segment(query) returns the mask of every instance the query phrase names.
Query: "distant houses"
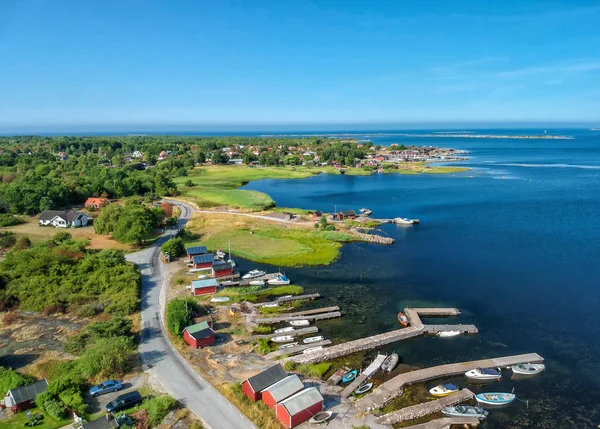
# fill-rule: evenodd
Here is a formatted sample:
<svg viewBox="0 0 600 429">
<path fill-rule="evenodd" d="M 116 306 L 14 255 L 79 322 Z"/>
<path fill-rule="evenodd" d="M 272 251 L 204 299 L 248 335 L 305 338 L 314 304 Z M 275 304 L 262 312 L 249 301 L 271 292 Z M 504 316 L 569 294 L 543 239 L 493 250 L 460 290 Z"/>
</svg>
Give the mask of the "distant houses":
<svg viewBox="0 0 600 429">
<path fill-rule="evenodd" d="M 99 209 L 109 204 L 109 202 L 107 198 L 93 198 L 91 197 L 86 200 L 85 205 L 86 208 L 90 208 Z"/>
<path fill-rule="evenodd" d="M 41 226 L 51 226 L 63 228 L 67 228 L 71 227 L 73 228 L 85 226 L 88 224 L 90 218 L 84 213 L 72 210 L 66 211 L 45 210 L 39 215 L 38 221 Z"/>
</svg>

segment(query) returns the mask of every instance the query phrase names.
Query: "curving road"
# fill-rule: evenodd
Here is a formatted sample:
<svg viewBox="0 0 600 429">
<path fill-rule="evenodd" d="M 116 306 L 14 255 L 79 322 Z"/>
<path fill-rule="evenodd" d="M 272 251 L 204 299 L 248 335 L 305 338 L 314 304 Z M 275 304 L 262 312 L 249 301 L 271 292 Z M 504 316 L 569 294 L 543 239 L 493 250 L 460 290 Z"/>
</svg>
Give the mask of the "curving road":
<svg viewBox="0 0 600 429">
<path fill-rule="evenodd" d="M 184 359 L 177 353 L 168 340 L 162 320 L 166 298 L 165 281 L 162 264 L 159 258 L 161 245 L 176 234 L 175 230 L 166 231 L 150 248 L 125 256 L 128 260 L 138 265 L 142 274 L 141 316 L 142 326 L 142 339 L 139 350 L 144 364 L 155 377 L 160 380 L 167 392 L 196 414 L 210 429 L 240 429 L 257 428 L 240 411 L 207 382 L 188 366 Z M 183 227 L 195 210 L 186 203 L 170 201 L 181 208 L 181 215 L 178 222 L 178 228 Z"/>
</svg>

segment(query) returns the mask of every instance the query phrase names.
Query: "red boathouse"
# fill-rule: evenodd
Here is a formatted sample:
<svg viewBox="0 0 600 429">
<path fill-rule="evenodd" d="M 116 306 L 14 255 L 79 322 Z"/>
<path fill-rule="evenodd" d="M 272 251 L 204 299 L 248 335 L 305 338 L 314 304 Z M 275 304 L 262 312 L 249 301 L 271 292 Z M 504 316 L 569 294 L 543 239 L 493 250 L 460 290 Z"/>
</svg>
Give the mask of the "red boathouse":
<svg viewBox="0 0 600 429">
<path fill-rule="evenodd" d="M 293 374 L 285 378 L 270 386 L 261 392 L 262 402 L 269 407 L 275 409 L 276 404 L 304 389 L 304 385 L 297 375 Z"/>
<path fill-rule="evenodd" d="M 201 269 L 203 268 L 208 269 L 212 267 L 214 262 L 214 255 L 212 254 L 206 254 L 202 255 L 196 255 L 192 257 L 192 262 L 195 269 Z"/>
<path fill-rule="evenodd" d="M 213 264 L 212 269 L 212 273 L 214 277 L 218 278 L 232 275 L 233 273 L 233 268 L 232 264 L 228 262 L 218 261 Z"/>
<path fill-rule="evenodd" d="M 207 294 L 216 293 L 217 289 L 217 283 L 216 279 L 206 279 L 204 280 L 193 280 L 191 286 L 194 297 L 195 296 L 203 295 Z"/>
<path fill-rule="evenodd" d="M 193 256 L 206 254 L 207 250 L 206 246 L 192 246 L 194 247 L 190 247 L 186 248 L 186 253 L 188 257 L 188 259 L 192 259 L 194 257 Z"/>
<path fill-rule="evenodd" d="M 258 374 L 248 379 L 242 383 L 242 391 L 247 397 L 253 401 L 261 400 L 261 392 L 268 387 L 287 377 L 287 373 L 279 363 Z"/>
<path fill-rule="evenodd" d="M 309 419 L 316 414 L 323 410 L 323 398 L 317 388 L 313 387 L 301 391 L 286 399 L 276 405 L 275 410 L 277 418 L 283 423 L 286 428 L 292 428 L 300 424 Z"/>
<path fill-rule="evenodd" d="M 214 331 L 210 328 L 207 322 L 201 322 L 194 325 L 189 326 L 185 328 L 183 333 L 185 342 L 191 346 L 197 349 L 203 347 L 213 345 L 215 341 L 215 335 Z"/>
</svg>

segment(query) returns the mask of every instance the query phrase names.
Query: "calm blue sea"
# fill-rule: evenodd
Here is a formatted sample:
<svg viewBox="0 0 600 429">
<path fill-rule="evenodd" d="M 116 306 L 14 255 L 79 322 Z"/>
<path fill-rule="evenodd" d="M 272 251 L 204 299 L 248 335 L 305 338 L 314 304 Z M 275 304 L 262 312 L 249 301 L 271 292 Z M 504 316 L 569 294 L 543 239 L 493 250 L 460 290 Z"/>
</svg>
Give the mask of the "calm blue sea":
<svg viewBox="0 0 600 429">
<path fill-rule="evenodd" d="M 269 193 L 280 206 L 322 210 L 371 208 L 374 217 L 419 217 L 421 224 L 415 227 L 382 226 L 381 233 L 397 239 L 392 247 L 360 243 L 344 246 L 341 258 L 332 266 L 287 270 L 287 274 L 297 283 L 326 295 L 326 302 L 342 306 L 343 318 L 320 324 L 326 335 L 340 340 L 357 338 L 397 328 L 396 312 L 407 306 L 447 306 L 461 308 L 463 316 L 450 322 L 475 323 L 481 331 L 477 336 L 445 339 L 423 337 L 390 346 L 387 351 L 398 351 L 405 364 L 423 366 L 536 351 L 546 359 L 547 373 L 527 380 L 512 380 L 508 371 L 501 383 L 468 387 L 475 391 L 510 391 L 513 387 L 518 397 L 529 402 L 528 408 L 523 402 L 492 413 L 484 428 L 596 428 L 600 423 L 600 289 L 600 132 L 584 130 L 555 130 L 551 133 L 574 135 L 574 140 L 515 140 L 451 138 L 423 138 L 395 133 L 356 135 L 378 144 L 403 143 L 457 148 L 470 151 L 469 172 L 447 175 L 377 175 L 366 177 L 322 175 L 302 180 L 261 180 L 244 187 Z M 483 134 L 521 134 L 526 132 L 501 130 L 476 131 Z M 459 377 L 451 380 L 466 387 L 465 380 Z"/>
</svg>

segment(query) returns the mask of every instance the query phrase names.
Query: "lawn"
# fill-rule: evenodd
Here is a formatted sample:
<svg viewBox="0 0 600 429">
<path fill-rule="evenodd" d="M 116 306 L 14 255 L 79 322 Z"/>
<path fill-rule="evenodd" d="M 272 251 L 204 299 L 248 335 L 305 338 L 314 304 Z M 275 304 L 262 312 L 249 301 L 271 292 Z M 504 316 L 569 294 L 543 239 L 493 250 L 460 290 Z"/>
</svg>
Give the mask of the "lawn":
<svg viewBox="0 0 600 429">
<path fill-rule="evenodd" d="M 38 408 L 29 409 L 33 414 L 33 415 L 40 414 L 44 416 L 40 423 L 35 426 L 38 429 L 54 429 L 63 427 L 73 422 L 71 418 L 58 421 L 50 417 Z M 26 416 L 25 410 L 16 414 L 7 419 L 0 420 L 0 427 L 3 429 L 22 429 L 29 421 Z"/>
<path fill-rule="evenodd" d="M 230 297 L 233 302 L 240 302 L 245 301 L 256 302 L 259 298 L 273 296 L 296 295 L 301 294 L 304 290 L 302 286 L 292 285 L 285 285 L 287 286 L 269 287 L 265 288 L 260 286 L 240 287 L 231 287 L 223 289 L 215 294 L 218 296 L 225 296 Z"/>
<path fill-rule="evenodd" d="M 133 248 L 131 245 L 119 243 L 105 235 L 99 235 L 95 234 L 92 226 L 77 228 L 55 228 L 47 226 L 39 226 L 36 218 L 24 218 L 26 223 L 14 226 L 0 228 L 0 231 L 10 231 L 15 233 L 17 237 L 22 236 L 28 236 L 34 245 L 44 241 L 50 240 L 55 233 L 65 231 L 71 233 L 73 238 L 79 240 L 85 238 L 89 240 L 91 249 L 105 249 L 109 248 L 113 249 L 130 250 Z"/>
<path fill-rule="evenodd" d="M 211 249 L 226 248 L 230 239 L 233 255 L 257 262 L 280 266 L 292 266 L 319 265 L 332 263 L 339 255 L 340 243 L 352 241 L 353 237 L 345 233 L 319 231 L 303 226 L 293 226 L 275 224 L 264 220 L 232 215 L 225 216 L 217 214 L 202 214 L 196 213 L 188 224 L 187 229 L 197 237 L 201 238 L 199 242 Z"/>
</svg>

